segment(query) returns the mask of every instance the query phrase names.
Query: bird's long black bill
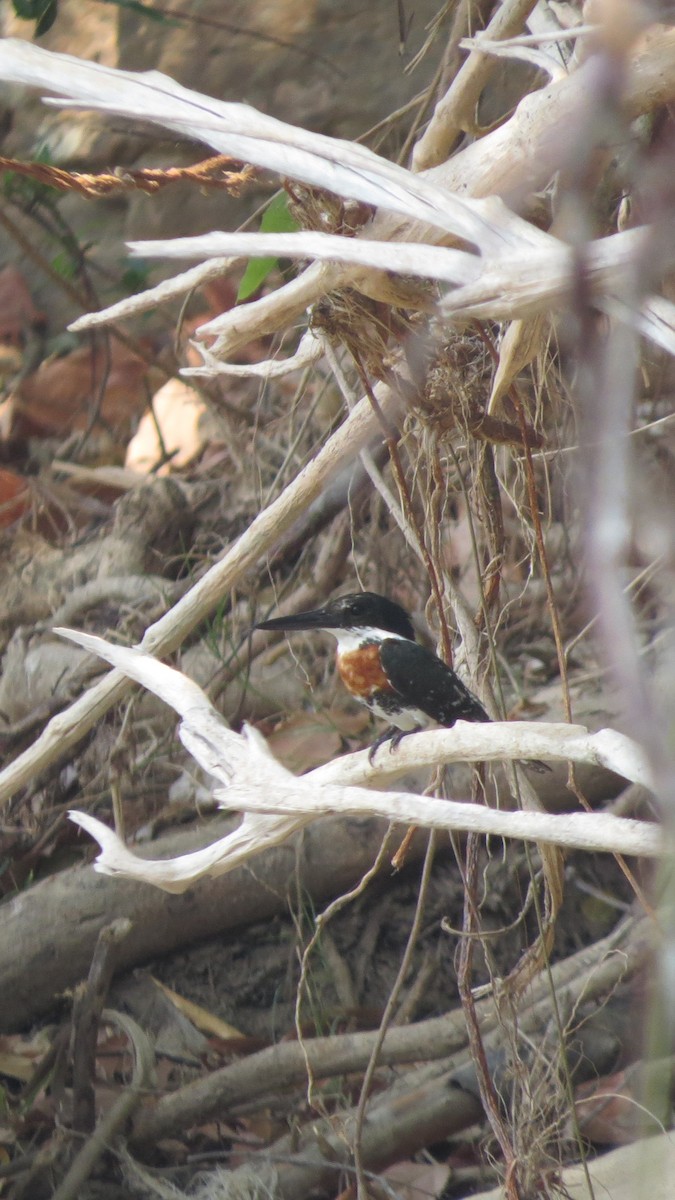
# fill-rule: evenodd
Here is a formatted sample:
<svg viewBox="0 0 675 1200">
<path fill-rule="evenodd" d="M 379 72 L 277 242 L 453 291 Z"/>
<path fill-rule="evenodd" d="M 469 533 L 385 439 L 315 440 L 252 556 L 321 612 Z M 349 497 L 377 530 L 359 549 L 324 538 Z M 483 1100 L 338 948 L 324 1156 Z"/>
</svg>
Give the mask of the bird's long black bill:
<svg viewBox="0 0 675 1200">
<path fill-rule="evenodd" d="M 282 631 L 287 632 L 309 630 L 318 628 L 322 629 L 337 628 L 339 623 L 334 614 L 328 613 L 322 609 L 275 618 L 256 624 L 255 628 L 268 631 Z"/>
</svg>

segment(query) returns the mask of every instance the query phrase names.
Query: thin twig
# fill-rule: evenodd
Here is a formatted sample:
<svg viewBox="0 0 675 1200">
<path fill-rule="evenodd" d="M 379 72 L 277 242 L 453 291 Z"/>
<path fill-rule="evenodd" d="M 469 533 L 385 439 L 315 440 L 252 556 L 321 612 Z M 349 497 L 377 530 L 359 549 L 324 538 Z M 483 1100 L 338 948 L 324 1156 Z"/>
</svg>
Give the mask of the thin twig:
<svg viewBox="0 0 675 1200">
<path fill-rule="evenodd" d="M 364 1076 L 356 1111 L 353 1141 L 354 1160 L 357 1178 L 358 1200 L 369 1200 L 362 1150 L 363 1127 L 374 1074 L 379 1062 L 379 1056 L 403 986 L 406 978 L 421 929 L 430 882 L 436 846 L 436 835 L 432 832 L 428 836 L 427 849 L 423 865 L 414 916 L 403 955 L 382 1016 L 372 1051 Z"/>
<path fill-rule="evenodd" d="M 94 1089 L 96 1046 L 100 1019 L 116 964 L 117 948 L 128 935 L 132 926 L 128 918 L 119 918 L 103 928 L 99 934 L 87 981 L 83 988 L 76 996 L 72 1015 L 73 1035 L 73 1129 L 78 1132 L 89 1133 L 93 1130 L 95 1122 L 95 1104 Z"/>
<path fill-rule="evenodd" d="M 148 1038 L 135 1021 L 127 1015 L 105 1009 L 101 1019 L 117 1026 L 131 1041 L 134 1053 L 133 1077 L 121 1095 L 101 1119 L 93 1133 L 87 1138 L 63 1180 L 54 1193 L 53 1200 L 74 1200 L 83 1185 L 89 1177 L 99 1159 L 111 1146 L 117 1136 L 140 1103 L 145 1092 L 150 1086 L 154 1063 L 154 1053 Z"/>
</svg>

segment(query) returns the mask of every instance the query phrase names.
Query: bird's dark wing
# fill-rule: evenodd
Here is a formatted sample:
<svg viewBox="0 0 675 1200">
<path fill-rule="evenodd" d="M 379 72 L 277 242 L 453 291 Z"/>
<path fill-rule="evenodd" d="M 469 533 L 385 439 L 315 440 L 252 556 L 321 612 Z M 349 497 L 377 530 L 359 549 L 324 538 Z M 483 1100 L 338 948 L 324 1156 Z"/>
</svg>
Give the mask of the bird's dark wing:
<svg viewBox="0 0 675 1200">
<path fill-rule="evenodd" d="M 451 727 L 458 720 L 478 722 L 488 722 L 490 718 L 477 698 L 463 683 L 455 672 L 430 651 L 416 643 L 402 639 L 385 639 L 380 646 L 382 667 L 395 692 L 399 694 L 406 704 L 416 707 L 440 725 Z"/>
</svg>

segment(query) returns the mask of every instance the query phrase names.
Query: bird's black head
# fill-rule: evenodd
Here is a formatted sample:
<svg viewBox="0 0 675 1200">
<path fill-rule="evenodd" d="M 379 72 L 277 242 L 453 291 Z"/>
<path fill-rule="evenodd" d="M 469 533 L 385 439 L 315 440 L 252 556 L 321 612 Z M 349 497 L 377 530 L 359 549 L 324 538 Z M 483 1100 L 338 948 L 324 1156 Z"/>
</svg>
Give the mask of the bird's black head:
<svg viewBox="0 0 675 1200">
<path fill-rule="evenodd" d="M 255 627 L 262 629 L 290 631 L 312 629 L 376 629 L 415 641 L 415 632 L 408 614 L 401 606 L 388 598 L 372 592 L 360 592 L 341 596 L 320 609 L 265 621 Z"/>
</svg>

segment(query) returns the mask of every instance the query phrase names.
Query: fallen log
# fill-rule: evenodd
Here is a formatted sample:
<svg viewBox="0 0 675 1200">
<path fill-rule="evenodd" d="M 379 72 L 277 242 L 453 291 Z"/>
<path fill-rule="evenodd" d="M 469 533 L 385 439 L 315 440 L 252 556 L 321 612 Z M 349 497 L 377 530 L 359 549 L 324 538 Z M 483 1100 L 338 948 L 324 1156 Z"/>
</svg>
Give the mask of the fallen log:
<svg viewBox="0 0 675 1200">
<path fill-rule="evenodd" d="M 99 874 L 90 865 L 73 867 L 40 882 L 5 904 L 0 911 L 0 1028 L 4 1033 L 24 1028 L 55 1005 L 59 996 L 86 976 L 99 931 L 114 918 L 127 917 L 133 926 L 119 952 L 118 973 L 181 948 L 266 919 L 286 909 L 286 895 L 297 894 L 297 888 L 319 902 L 351 888 L 371 866 L 376 857 L 388 824 L 373 818 L 326 820 L 260 855 L 253 873 L 247 866 L 202 882 L 180 895 L 170 895 L 141 883 Z M 148 855 L 169 857 L 196 849 L 232 830 L 238 817 L 210 821 L 199 828 L 158 839 L 145 848 Z"/>
</svg>

